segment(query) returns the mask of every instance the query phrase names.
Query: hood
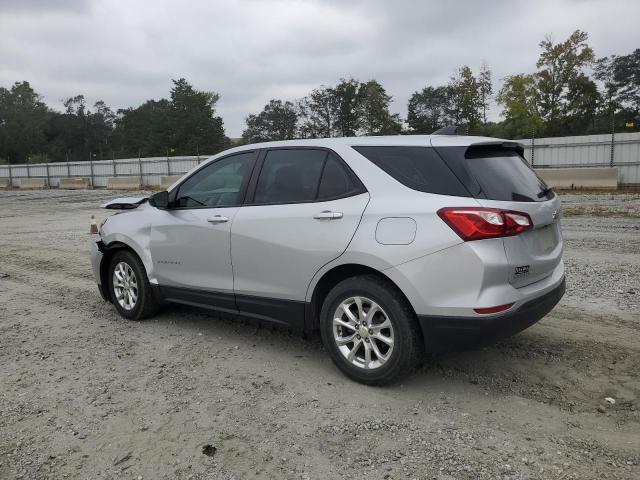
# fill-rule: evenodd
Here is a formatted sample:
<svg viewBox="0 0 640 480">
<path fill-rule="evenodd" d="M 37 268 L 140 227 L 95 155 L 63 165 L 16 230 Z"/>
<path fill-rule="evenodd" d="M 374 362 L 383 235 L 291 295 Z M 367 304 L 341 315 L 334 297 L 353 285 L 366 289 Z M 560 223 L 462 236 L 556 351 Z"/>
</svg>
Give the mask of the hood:
<svg viewBox="0 0 640 480">
<path fill-rule="evenodd" d="M 102 208 L 109 209 L 116 209 L 121 210 L 130 209 L 134 209 L 149 199 L 146 197 L 122 197 L 111 200 L 106 203 L 102 205 Z"/>
</svg>

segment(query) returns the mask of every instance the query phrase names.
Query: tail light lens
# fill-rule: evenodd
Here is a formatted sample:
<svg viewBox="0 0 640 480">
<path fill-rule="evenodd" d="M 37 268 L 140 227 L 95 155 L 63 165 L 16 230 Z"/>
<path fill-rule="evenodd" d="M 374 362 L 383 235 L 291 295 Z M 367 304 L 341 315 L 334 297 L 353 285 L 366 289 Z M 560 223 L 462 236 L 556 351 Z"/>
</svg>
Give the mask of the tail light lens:
<svg viewBox="0 0 640 480">
<path fill-rule="evenodd" d="M 440 209 L 437 213 L 464 241 L 469 241 L 518 235 L 534 226 L 528 213 L 500 209 L 471 207 L 448 207 Z"/>
</svg>

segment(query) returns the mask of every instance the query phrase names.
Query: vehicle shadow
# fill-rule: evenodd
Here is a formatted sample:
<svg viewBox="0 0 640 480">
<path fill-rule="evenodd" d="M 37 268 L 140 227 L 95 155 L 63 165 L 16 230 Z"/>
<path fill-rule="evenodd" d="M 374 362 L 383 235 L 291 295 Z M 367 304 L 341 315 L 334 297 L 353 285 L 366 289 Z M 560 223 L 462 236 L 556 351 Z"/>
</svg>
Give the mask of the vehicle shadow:
<svg viewBox="0 0 640 480">
<path fill-rule="evenodd" d="M 435 355 L 425 354 L 420 367 L 400 383 L 389 385 L 384 389 L 393 390 L 400 388 L 429 389 L 436 385 L 439 389 L 458 388 L 460 383 L 479 385 L 490 390 L 508 394 L 514 394 L 566 404 L 568 409 L 571 401 L 562 398 L 562 390 L 589 371 L 587 365 L 575 362 L 571 352 L 589 347 L 544 334 L 535 326 L 515 336 L 490 345 L 461 352 L 452 352 Z M 198 332 L 221 339 L 223 343 L 246 345 L 262 344 L 270 346 L 284 366 L 292 358 L 304 358 L 301 368 L 317 371 L 318 367 L 334 379 L 337 371 L 330 362 L 318 334 L 303 336 L 279 326 L 243 319 L 224 317 L 194 308 L 173 305 L 166 307 L 155 321 L 165 324 L 171 323 L 185 335 L 194 335 Z"/>
</svg>

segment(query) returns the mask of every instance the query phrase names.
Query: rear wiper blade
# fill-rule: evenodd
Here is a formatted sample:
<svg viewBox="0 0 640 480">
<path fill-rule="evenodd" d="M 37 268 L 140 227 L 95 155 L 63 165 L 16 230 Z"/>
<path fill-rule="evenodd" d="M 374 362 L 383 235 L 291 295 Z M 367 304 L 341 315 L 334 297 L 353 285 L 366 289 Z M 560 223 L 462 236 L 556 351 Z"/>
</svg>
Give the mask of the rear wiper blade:
<svg viewBox="0 0 640 480">
<path fill-rule="evenodd" d="M 538 193 L 537 196 L 538 198 L 542 198 L 546 196 L 551 192 L 553 191 L 553 187 L 547 187 Z"/>
</svg>

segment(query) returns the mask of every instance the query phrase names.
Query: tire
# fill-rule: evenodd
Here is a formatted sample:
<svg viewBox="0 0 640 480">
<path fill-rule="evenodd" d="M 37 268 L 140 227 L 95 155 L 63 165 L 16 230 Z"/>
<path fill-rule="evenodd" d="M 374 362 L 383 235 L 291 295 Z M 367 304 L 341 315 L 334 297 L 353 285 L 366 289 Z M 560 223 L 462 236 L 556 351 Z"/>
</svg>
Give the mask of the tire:
<svg viewBox="0 0 640 480">
<path fill-rule="evenodd" d="M 141 320 L 153 316 L 158 310 L 160 306 L 149 283 L 144 266 L 136 254 L 127 250 L 119 250 L 112 256 L 108 271 L 108 284 L 109 294 L 112 302 L 119 314 L 123 317 L 130 320 Z M 114 284 L 114 273 L 117 267 L 120 277 L 124 268 L 127 278 L 127 284 L 131 289 L 124 288 Z M 123 290 L 127 290 L 135 293 L 135 302 L 133 302 L 133 295 L 122 295 Z M 125 285 L 122 281 L 120 285 Z M 125 301 L 128 299 L 132 301 Z"/>
<path fill-rule="evenodd" d="M 394 382 L 411 372 L 420 361 L 423 351 L 422 337 L 413 310 L 404 297 L 391 282 L 380 276 L 372 274 L 348 278 L 337 284 L 329 293 L 323 303 L 320 319 L 320 329 L 323 342 L 336 366 L 349 377 L 358 382 L 370 385 L 381 385 Z M 362 323 L 363 319 L 368 323 L 365 327 Z M 334 318 L 338 318 L 341 322 L 335 323 Z M 375 313 L 369 318 L 372 308 Z M 354 341 L 345 344 L 350 338 Z M 389 324 L 391 328 L 382 328 Z M 351 312 L 350 317 L 346 310 Z"/>
</svg>

